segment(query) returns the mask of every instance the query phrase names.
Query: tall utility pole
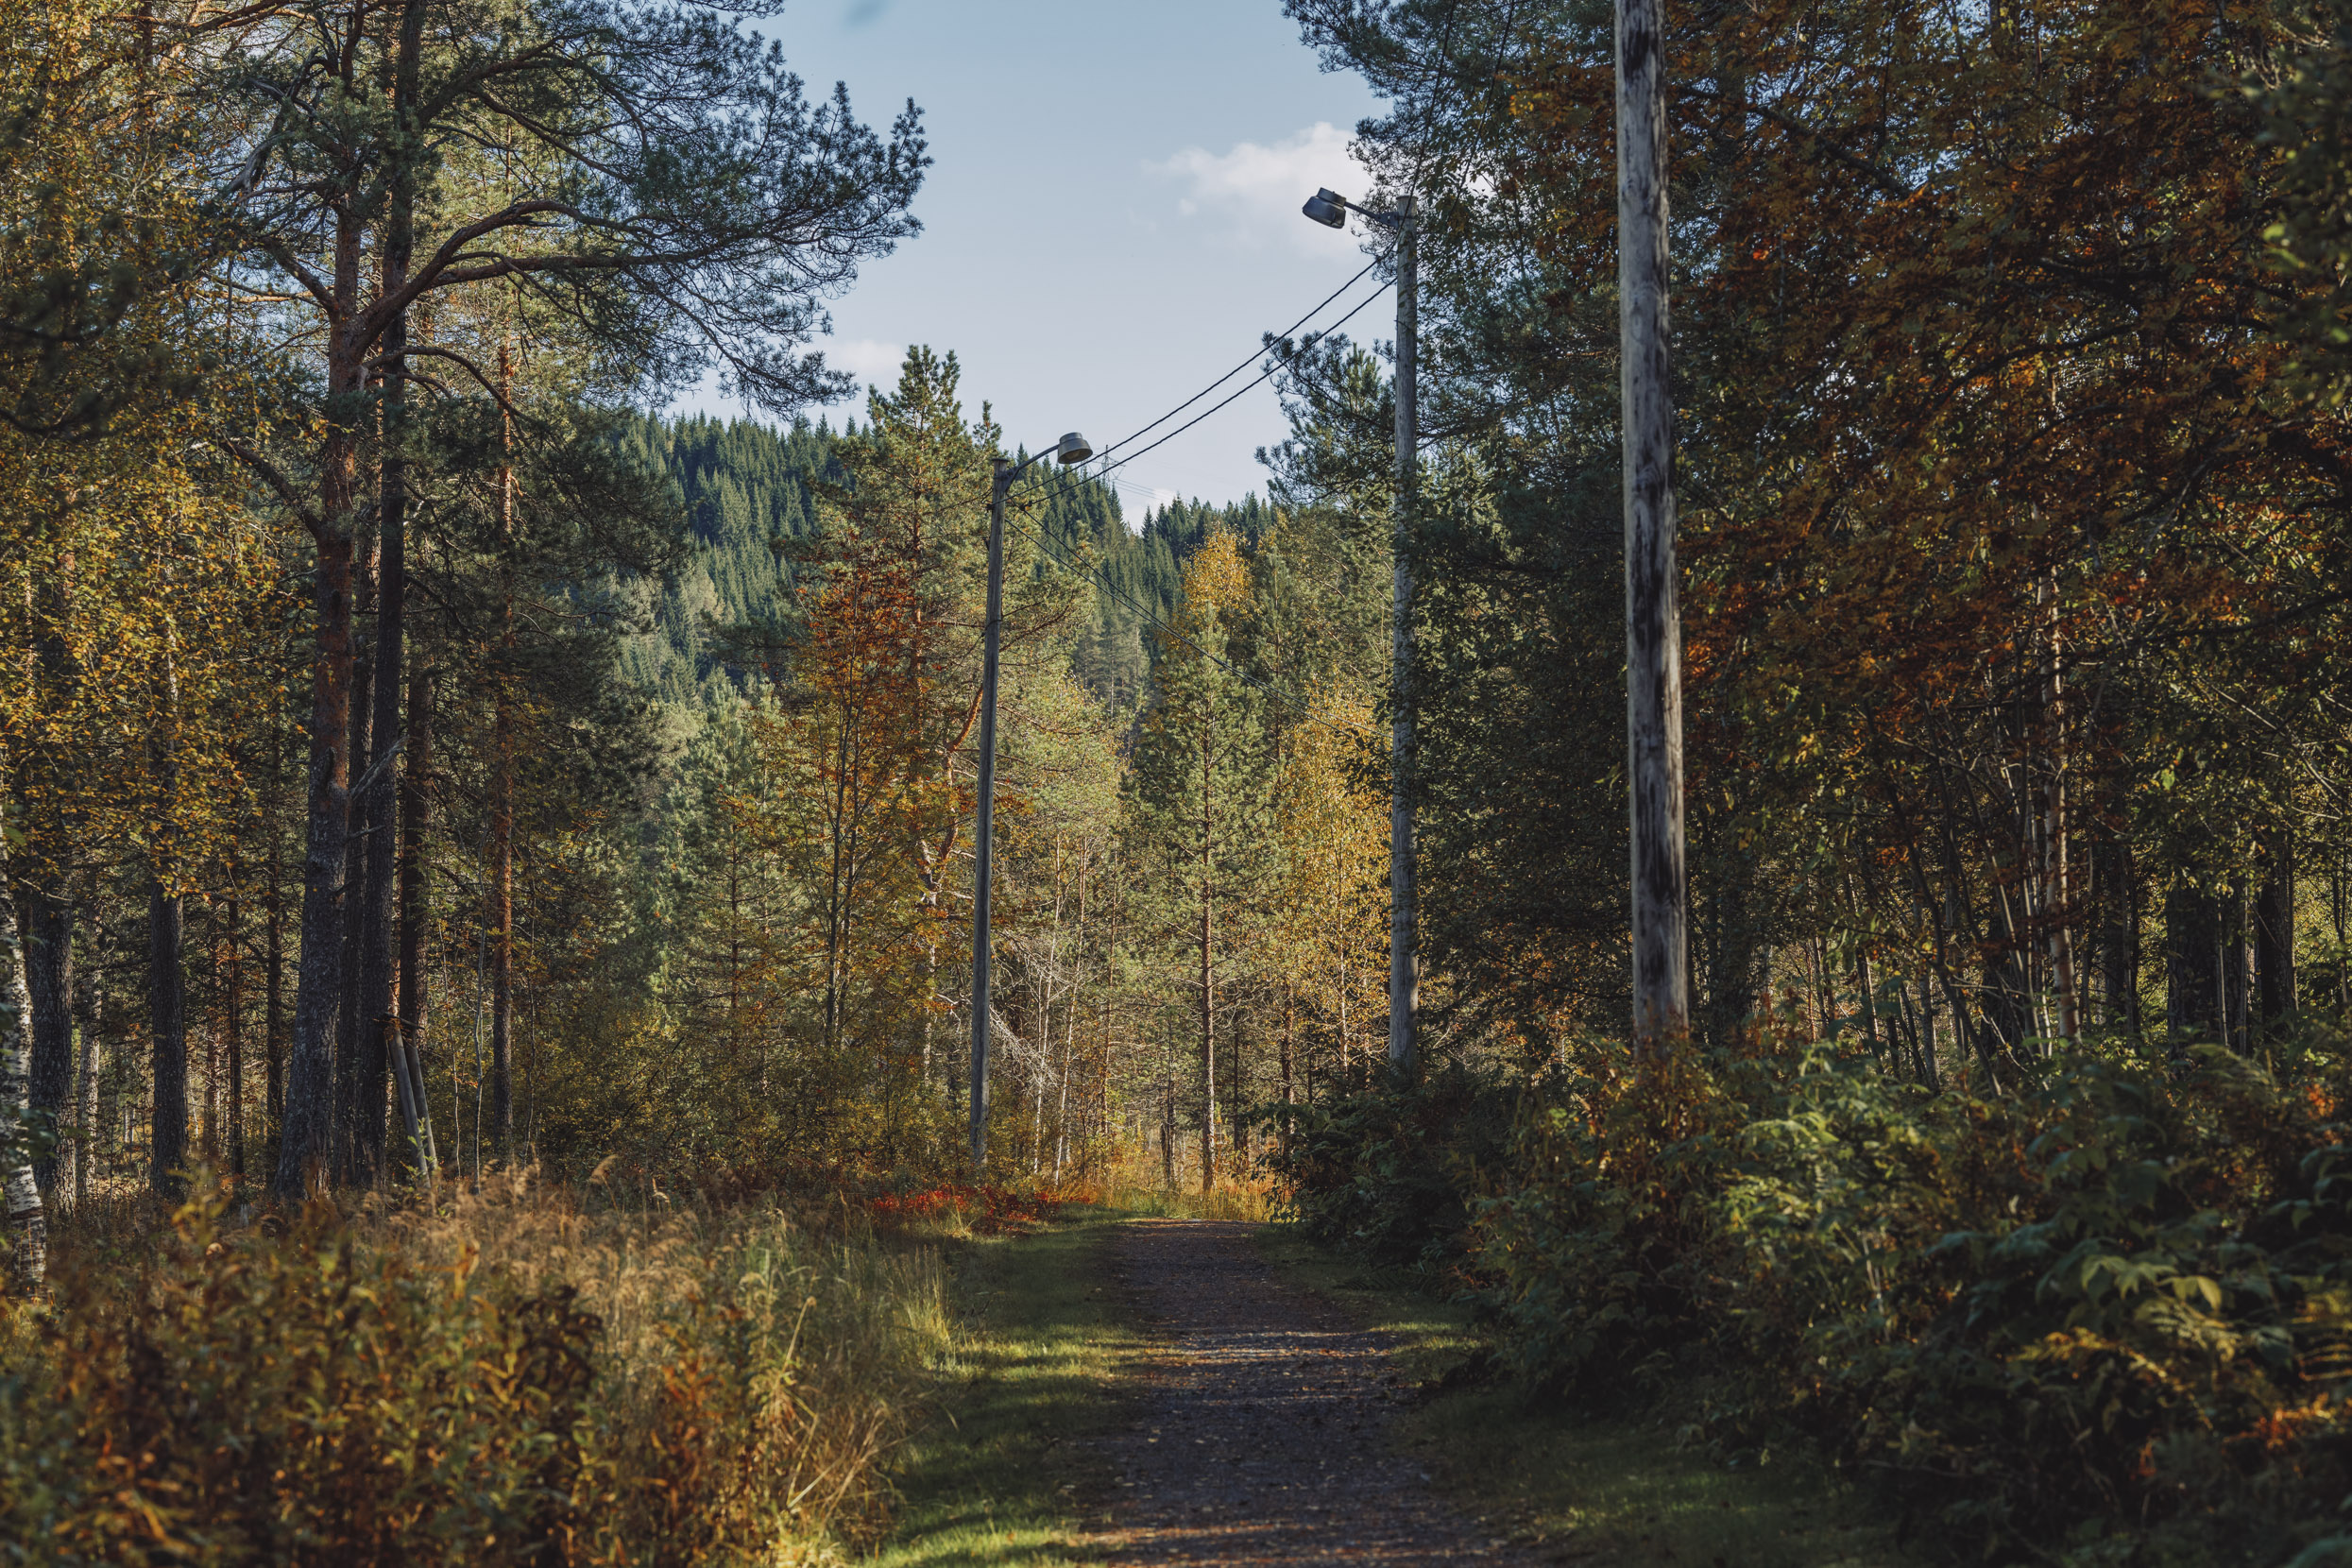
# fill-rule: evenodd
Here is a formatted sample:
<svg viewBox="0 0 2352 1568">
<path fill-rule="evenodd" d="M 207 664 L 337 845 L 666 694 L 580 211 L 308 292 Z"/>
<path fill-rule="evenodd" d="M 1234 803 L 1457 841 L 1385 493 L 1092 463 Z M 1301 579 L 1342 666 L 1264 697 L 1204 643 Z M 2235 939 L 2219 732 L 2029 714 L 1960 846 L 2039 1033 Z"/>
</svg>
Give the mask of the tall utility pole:
<svg viewBox="0 0 2352 1568">
<path fill-rule="evenodd" d="M 1417 249 L 1414 196 L 1405 196 L 1397 206 L 1396 334 L 1393 388 L 1395 406 L 1395 488 L 1392 527 L 1393 587 L 1391 641 L 1391 898 L 1389 1059 L 1392 1076 L 1400 1082 L 1409 1082 L 1415 1069 L 1419 966 L 1416 932 L 1417 858 L 1416 823 L 1411 792 L 1414 740 L 1412 715 L 1413 648 L 1411 639 L 1413 586 L 1409 552 L 1417 489 Z"/>
<path fill-rule="evenodd" d="M 969 1114 L 972 1173 L 977 1181 L 985 1172 L 989 1079 L 988 1065 L 992 1012 L 990 984 L 993 815 L 1001 615 L 1004 511 L 1010 488 L 1020 469 L 1007 459 L 995 459 L 987 549 L 987 571 L 976 841 Z"/>
<path fill-rule="evenodd" d="M 1673 486 L 1673 416 L 1668 333 L 1668 221 L 1662 0 L 1615 0 L 1620 263 L 1620 298 L 1631 844 L 1632 1027 L 1636 1053 L 1654 1057 L 1688 1032 L 1690 1021 L 1682 767 L 1681 674 Z"/>
<path fill-rule="evenodd" d="M 986 1166 L 990 1032 L 991 904 L 997 693 L 1002 619 L 1003 532 L 1006 499 L 1018 475 L 1046 453 L 1040 452 L 1015 463 L 1000 458 L 995 460 L 990 508 L 975 858 L 969 1126 L 972 1176 L 984 1177 Z M 1082 463 L 1093 455 L 1085 436 L 1074 432 L 1065 435 L 1050 452 L 1064 465 Z"/>
<path fill-rule="evenodd" d="M 1415 1069 L 1419 966 L 1416 931 L 1417 844 L 1412 793 L 1412 579 L 1408 556 L 1418 490 L 1416 198 L 1403 196 L 1392 212 L 1372 212 L 1324 187 L 1303 206 L 1304 215 L 1329 228 L 1344 228 L 1350 210 L 1396 235 L 1395 473 L 1392 533 L 1393 574 L 1391 667 L 1392 741 L 1391 763 L 1391 894 L 1389 1060 L 1393 1079 L 1409 1082 Z"/>
</svg>

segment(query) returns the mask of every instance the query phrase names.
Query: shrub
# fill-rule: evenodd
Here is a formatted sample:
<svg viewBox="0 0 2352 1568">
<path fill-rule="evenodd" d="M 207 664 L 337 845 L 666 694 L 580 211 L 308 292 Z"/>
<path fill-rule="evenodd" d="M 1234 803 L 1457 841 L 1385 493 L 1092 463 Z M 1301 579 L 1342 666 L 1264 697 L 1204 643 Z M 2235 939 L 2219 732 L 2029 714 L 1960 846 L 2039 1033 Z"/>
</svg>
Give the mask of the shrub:
<svg viewBox="0 0 2352 1568">
<path fill-rule="evenodd" d="M 1479 1202 L 1472 1263 L 1523 1374 L 1581 1397 L 1680 1397 L 1697 1429 L 1736 1449 L 1800 1431 L 1856 1472 L 1892 1479 L 1911 1509 L 1937 1517 L 1945 1538 L 2001 1559 L 2275 1564 L 2326 1535 L 2352 1482 L 2352 1424 L 2342 1409 L 2352 1363 L 2352 1138 L 2335 1116 L 2343 1091 L 2324 1064 L 2292 1091 L 2245 1060 L 2207 1049 L 2189 1067 L 2089 1050 L 2054 1064 L 2024 1092 L 1996 1099 L 1926 1096 L 1827 1046 L 1782 1041 L 1740 1051 L 1690 1055 L 1645 1078 L 1598 1047 L 1528 1096 L 1505 1177 Z"/>
<path fill-rule="evenodd" d="M 1516 1090 L 1500 1078 L 1451 1064 L 1406 1089 L 1378 1085 L 1321 1106 L 1284 1107 L 1264 1116 L 1289 1118 L 1288 1138 L 1278 1141 L 1266 1162 L 1283 1185 L 1288 1209 L 1310 1236 L 1372 1267 L 1416 1270 L 1434 1278 L 1446 1275 L 1463 1257 L 1479 1170 L 1500 1165 L 1510 1149 Z"/>
<path fill-rule="evenodd" d="M 0 1392 L 0 1548 L 11 1560 L 46 1563 L 659 1565 L 813 1560 L 877 1521 L 876 1463 L 902 1425 L 925 1335 L 938 1330 L 938 1275 L 929 1253 L 885 1252 L 855 1233 L 825 1240 L 770 1210 L 597 1211 L 520 1182 L 430 1211 L 348 1219 L 316 1204 L 278 1235 L 229 1226 L 217 1193 L 200 1196 L 135 1270 L 66 1270 L 46 1316 L 22 1324 Z"/>
</svg>

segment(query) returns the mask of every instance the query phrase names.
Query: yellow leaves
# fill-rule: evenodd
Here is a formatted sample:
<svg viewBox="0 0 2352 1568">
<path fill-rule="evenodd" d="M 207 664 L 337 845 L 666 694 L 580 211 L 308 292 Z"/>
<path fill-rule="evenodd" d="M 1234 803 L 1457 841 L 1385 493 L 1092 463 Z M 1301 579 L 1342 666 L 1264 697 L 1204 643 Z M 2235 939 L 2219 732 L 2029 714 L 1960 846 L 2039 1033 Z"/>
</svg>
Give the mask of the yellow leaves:
<svg viewBox="0 0 2352 1568">
<path fill-rule="evenodd" d="M 1222 529 L 1211 533 L 1185 568 L 1183 577 L 1185 606 L 1188 612 L 1212 614 L 1223 622 L 1249 601 L 1248 565 L 1243 560 L 1236 537 Z"/>
</svg>

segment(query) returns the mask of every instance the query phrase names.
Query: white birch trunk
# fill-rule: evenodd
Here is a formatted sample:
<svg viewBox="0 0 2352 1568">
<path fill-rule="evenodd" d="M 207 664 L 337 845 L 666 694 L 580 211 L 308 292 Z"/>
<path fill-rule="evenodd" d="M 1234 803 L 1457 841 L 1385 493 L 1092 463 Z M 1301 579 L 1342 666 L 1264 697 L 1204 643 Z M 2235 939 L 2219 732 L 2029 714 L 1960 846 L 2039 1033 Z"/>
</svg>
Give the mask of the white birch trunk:
<svg viewBox="0 0 2352 1568">
<path fill-rule="evenodd" d="M 12 1286 L 19 1290 L 38 1289 L 45 1276 L 45 1222 L 41 1196 L 34 1178 L 29 1141 L 32 1010 L 13 897 L 9 887 L 4 839 L 0 841 L 0 1192 L 6 1206 L 7 1270 Z"/>
</svg>

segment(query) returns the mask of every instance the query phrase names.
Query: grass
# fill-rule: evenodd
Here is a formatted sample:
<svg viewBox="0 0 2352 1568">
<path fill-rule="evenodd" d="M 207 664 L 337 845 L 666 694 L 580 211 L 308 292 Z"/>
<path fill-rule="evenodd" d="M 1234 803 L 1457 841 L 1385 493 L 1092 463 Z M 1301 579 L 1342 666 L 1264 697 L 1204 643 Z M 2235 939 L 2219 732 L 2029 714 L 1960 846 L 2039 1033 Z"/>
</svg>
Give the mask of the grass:
<svg viewBox="0 0 2352 1568">
<path fill-rule="evenodd" d="M 1611 1568 L 1715 1564 L 1723 1568 L 1906 1568 L 1920 1560 L 1896 1545 L 1894 1525 L 1863 1496 L 1816 1466 L 1776 1458 L 1764 1466 L 1730 1469 L 1638 1422 L 1591 1418 L 1532 1401 L 1518 1389 L 1487 1384 L 1440 1391 L 1405 1420 L 1400 1438 L 1420 1456 L 1437 1484 L 1472 1513 L 1577 1563 Z M 1329 1297 L 1363 1324 L 1399 1336 L 1401 1371 L 1427 1385 L 1483 1345 L 1465 1310 L 1412 1289 L 1399 1280 L 1374 1277 L 1316 1246 L 1290 1225 L 1270 1225 L 1258 1235 L 1262 1251 L 1283 1274 Z"/>
<path fill-rule="evenodd" d="M 1086 1440 L 1115 1423 L 1122 1410 L 1114 1381 L 1144 1343 L 1113 1299 L 1100 1256 L 1110 1228 L 1130 1216 L 1107 1207 L 1072 1208 L 1039 1232 L 1018 1236 L 946 1236 L 950 1273 L 949 1299 L 957 1327 L 939 1363 L 940 1406 L 918 1439 L 902 1450 L 893 1474 L 899 1495 L 895 1525 L 875 1560 L 886 1568 L 1070 1563 L 1090 1560 L 1079 1543 L 1081 1499 L 1108 1487 Z"/>
</svg>

